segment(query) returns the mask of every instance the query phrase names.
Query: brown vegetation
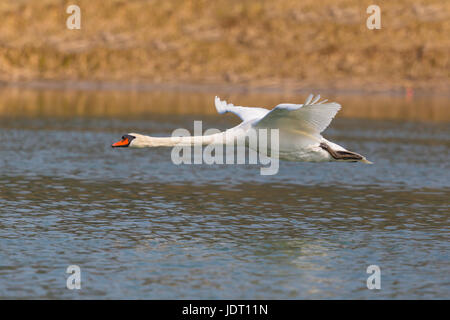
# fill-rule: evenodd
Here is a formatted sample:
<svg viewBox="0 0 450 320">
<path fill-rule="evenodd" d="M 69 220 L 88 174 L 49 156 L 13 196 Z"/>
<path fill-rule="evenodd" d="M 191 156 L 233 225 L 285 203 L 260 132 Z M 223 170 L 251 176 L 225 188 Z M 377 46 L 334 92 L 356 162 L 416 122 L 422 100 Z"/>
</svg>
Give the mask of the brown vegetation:
<svg viewBox="0 0 450 320">
<path fill-rule="evenodd" d="M 382 12 L 382 30 L 370 30 L 366 29 L 366 8 L 375 1 L 357 0 L 262 0 L 258 1 L 236 0 L 107 0 L 78 0 L 74 1 L 42 0 L 1 0 L 0 8 L 0 80 L 6 83 L 40 80 L 100 81 L 138 83 L 174 83 L 229 84 L 239 86 L 281 87 L 287 90 L 304 87 L 373 90 L 401 90 L 406 87 L 448 92 L 450 85 L 450 0 L 418 0 L 376 1 Z M 79 5 L 82 12 L 81 30 L 67 30 L 65 23 L 68 16 L 66 9 L 70 3 Z"/>
</svg>

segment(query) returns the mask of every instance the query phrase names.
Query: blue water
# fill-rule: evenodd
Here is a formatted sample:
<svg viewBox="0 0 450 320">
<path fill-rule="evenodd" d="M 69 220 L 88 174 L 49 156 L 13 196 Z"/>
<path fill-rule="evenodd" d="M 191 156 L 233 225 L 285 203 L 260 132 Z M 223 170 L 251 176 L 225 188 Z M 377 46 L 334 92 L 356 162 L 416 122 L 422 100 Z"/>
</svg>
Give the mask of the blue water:
<svg viewBox="0 0 450 320">
<path fill-rule="evenodd" d="M 355 163 L 303 163 L 281 162 L 279 173 L 273 176 L 260 176 L 259 165 L 175 165 L 170 161 L 170 149 L 111 149 L 110 144 L 129 131 L 153 135 L 168 135 L 176 128 L 191 128 L 194 120 L 205 119 L 203 126 L 224 129 L 237 123 L 234 118 L 211 115 L 165 115 L 127 116 L 26 114 L 0 115 L 0 294 L 0 298 L 75 299 L 97 298 L 104 299 L 179 299 L 307 299 L 450 298 L 449 206 L 450 176 L 449 172 L 450 130 L 448 124 L 337 118 L 325 133 L 325 137 L 366 156 L 374 165 Z M 77 264 L 81 269 L 81 290 L 66 289 L 66 267 Z M 374 264 L 381 268 L 381 290 L 369 290 L 366 285 L 368 266 Z"/>
</svg>

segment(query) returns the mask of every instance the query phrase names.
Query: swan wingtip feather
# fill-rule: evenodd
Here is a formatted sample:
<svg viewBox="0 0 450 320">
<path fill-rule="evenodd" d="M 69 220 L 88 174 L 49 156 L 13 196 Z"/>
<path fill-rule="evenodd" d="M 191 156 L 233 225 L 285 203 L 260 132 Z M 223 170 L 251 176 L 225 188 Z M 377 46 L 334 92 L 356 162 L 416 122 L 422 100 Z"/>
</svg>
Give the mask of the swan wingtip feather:
<svg viewBox="0 0 450 320">
<path fill-rule="evenodd" d="M 222 100 L 217 96 L 215 96 L 215 105 L 216 109 L 219 114 L 222 114 L 227 112 L 227 108 L 226 110 L 227 105 L 226 101 Z"/>
</svg>

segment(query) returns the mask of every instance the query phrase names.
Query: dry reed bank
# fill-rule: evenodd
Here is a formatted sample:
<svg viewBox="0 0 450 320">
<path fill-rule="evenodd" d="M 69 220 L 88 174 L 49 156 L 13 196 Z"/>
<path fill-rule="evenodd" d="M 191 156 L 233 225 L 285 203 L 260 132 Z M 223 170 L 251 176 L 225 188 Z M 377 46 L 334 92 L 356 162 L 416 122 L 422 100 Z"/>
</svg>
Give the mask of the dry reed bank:
<svg viewBox="0 0 450 320">
<path fill-rule="evenodd" d="M 137 83 L 180 83 L 219 84 L 242 86 L 279 87 L 287 90 L 307 87 L 347 90 L 402 90 L 409 87 L 419 90 L 450 92 L 450 1 L 442 0 L 395 1 L 335 0 L 262 0 L 258 1 L 232 0 L 161 0 L 74 0 L 70 1 L 46 0 L 1 0 L 0 5 L 0 80 L 5 84 L 35 81 L 97 81 Z M 382 30 L 370 30 L 366 28 L 367 6 L 374 3 L 381 7 Z M 71 3 L 81 7 L 81 30 L 68 30 L 65 23 L 68 16 L 66 8 Z"/>
</svg>

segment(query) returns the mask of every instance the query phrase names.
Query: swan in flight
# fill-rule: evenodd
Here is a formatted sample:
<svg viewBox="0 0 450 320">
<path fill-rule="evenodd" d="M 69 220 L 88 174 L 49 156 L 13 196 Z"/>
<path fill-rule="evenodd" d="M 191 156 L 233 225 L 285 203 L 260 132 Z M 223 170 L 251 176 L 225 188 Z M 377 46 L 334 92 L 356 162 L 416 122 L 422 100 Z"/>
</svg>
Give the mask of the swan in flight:
<svg viewBox="0 0 450 320">
<path fill-rule="evenodd" d="M 188 146 L 199 145 L 222 144 L 234 143 L 236 136 L 247 136 L 251 130 L 266 129 L 278 129 L 279 135 L 279 159 L 291 161 L 316 162 L 334 161 L 351 162 L 360 162 L 371 164 L 364 156 L 346 149 L 322 137 L 321 133 L 328 127 L 334 117 L 341 108 L 340 104 L 334 102 L 320 101 L 320 96 L 309 95 L 304 104 L 280 104 L 270 110 L 264 108 L 235 106 L 215 96 L 215 106 L 219 114 L 230 112 L 241 118 L 242 122 L 238 125 L 225 131 L 209 135 L 177 137 L 152 137 L 134 133 L 125 134 L 121 140 L 113 144 L 112 147 L 133 147 L 137 148 L 152 147 L 170 147 L 184 145 Z"/>
</svg>

